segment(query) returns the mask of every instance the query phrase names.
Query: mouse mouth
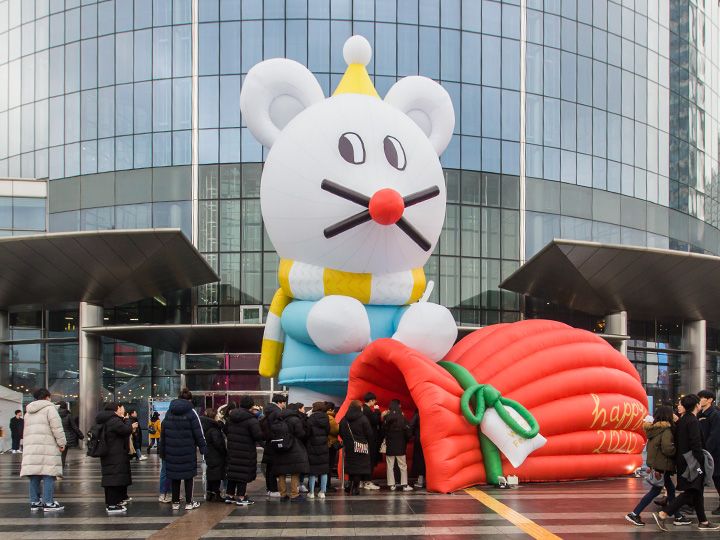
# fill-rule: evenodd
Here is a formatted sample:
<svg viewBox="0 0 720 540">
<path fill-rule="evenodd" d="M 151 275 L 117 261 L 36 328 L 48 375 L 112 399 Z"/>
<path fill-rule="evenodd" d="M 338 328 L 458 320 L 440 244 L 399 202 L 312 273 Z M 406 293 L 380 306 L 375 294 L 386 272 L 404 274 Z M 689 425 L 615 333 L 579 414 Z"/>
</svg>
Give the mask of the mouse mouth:
<svg viewBox="0 0 720 540">
<path fill-rule="evenodd" d="M 349 230 L 366 222 L 373 220 L 370 209 L 371 197 L 341 185 L 325 178 L 321 183 L 321 189 L 365 208 L 366 209 L 324 229 L 324 236 L 329 239 Z M 397 226 L 424 251 L 430 251 L 431 244 L 406 218 L 401 216 L 393 224 Z M 402 197 L 404 208 L 415 205 L 438 196 L 441 192 L 437 186 L 433 186 L 406 196 Z"/>
</svg>

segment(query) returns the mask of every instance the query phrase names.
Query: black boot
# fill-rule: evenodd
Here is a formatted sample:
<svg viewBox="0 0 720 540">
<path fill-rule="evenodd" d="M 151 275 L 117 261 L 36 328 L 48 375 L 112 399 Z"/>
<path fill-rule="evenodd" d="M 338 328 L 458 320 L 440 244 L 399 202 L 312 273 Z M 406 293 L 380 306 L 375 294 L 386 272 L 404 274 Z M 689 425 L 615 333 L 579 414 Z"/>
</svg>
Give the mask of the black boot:
<svg viewBox="0 0 720 540">
<path fill-rule="evenodd" d="M 353 482 L 352 484 L 351 493 L 356 496 L 360 494 L 359 482 Z"/>
</svg>

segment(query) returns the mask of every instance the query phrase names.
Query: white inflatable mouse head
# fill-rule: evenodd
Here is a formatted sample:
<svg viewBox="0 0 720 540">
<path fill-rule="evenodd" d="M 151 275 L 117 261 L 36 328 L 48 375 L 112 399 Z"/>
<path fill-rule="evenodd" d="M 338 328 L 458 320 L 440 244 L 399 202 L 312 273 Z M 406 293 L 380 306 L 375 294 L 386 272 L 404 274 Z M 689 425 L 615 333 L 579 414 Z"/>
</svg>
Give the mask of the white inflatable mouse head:
<svg viewBox="0 0 720 540">
<path fill-rule="evenodd" d="M 380 99 L 366 71 L 372 53 L 370 45 L 362 36 L 353 36 L 346 42 L 343 51 L 348 68 L 333 96 L 326 99 L 315 77 L 302 64 L 286 59 L 271 59 L 254 66 L 247 74 L 240 97 L 240 106 L 245 122 L 255 137 L 269 149 L 261 181 L 261 210 L 268 233 L 278 254 L 283 258 L 350 272 L 383 273 L 403 271 L 423 266 L 432 252 L 443 226 L 446 201 L 444 178 L 438 157 L 450 141 L 454 125 L 454 112 L 449 95 L 439 84 L 427 78 L 414 76 L 401 79 L 389 91 L 384 100 Z"/>
</svg>

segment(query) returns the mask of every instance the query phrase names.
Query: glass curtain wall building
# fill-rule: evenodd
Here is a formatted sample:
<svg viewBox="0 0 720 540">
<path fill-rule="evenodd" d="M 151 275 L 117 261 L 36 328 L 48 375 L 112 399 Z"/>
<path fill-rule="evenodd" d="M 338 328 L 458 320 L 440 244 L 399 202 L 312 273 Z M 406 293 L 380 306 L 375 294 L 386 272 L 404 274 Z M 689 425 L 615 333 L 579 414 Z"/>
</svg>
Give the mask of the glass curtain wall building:
<svg viewBox="0 0 720 540">
<path fill-rule="evenodd" d="M 554 237 L 659 247 L 720 254 L 718 167 L 718 41 L 720 16 L 717 2 L 698 0 L 129 0 L 0 0 L 0 176 L 49 178 L 49 231 L 174 226 L 182 228 L 221 276 L 223 282 L 177 296 L 172 310 L 151 302 L 110 313 L 111 322 L 256 322 L 262 319 L 276 287 L 278 258 L 263 228 L 258 197 L 264 151 L 244 125 L 238 105 L 243 75 L 260 60 L 284 55 L 310 67 L 328 96 L 345 71 L 341 45 L 354 33 L 367 37 L 375 53 L 368 69 L 381 96 L 401 76 L 421 74 L 440 81 L 453 100 L 456 113 L 455 135 L 442 157 L 449 192 L 446 224 L 426 272 L 436 284 L 432 299 L 451 308 L 459 324 L 484 325 L 532 316 L 566 317 L 580 326 L 600 330 L 603 322 L 554 311 L 552 307 L 499 289 L 497 284 Z M 661 349 L 682 350 L 668 324 L 682 333 L 682 322 L 638 321 L 629 354 L 650 386 L 660 385 L 671 394 L 674 366 L 683 362 L 681 351 L 670 359 Z M 121 378 L 115 357 L 113 389 Z M 156 365 L 155 354 L 146 354 L 151 370 Z"/>
</svg>

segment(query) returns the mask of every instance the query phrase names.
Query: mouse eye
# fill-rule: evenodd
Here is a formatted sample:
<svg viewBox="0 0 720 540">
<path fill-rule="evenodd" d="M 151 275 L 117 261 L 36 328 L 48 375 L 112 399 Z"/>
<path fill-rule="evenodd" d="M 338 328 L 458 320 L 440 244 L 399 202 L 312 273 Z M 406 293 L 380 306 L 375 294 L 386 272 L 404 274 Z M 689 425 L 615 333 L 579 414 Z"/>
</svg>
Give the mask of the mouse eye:
<svg viewBox="0 0 720 540">
<path fill-rule="evenodd" d="M 338 149 L 340 154 L 345 161 L 352 164 L 361 164 L 365 162 L 365 149 L 363 141 L 358 134 L 351 132 L 346 132 L 340 136 L 338 143 Z"/>
<path fill-rule="evenodd" d="M 404 150 L 399 140 L 391 136 L 386 136 L 383 143 L 385 156 L 390 165 L 401 171 L 406 169 L 406 158 Z"/>
</svg>

